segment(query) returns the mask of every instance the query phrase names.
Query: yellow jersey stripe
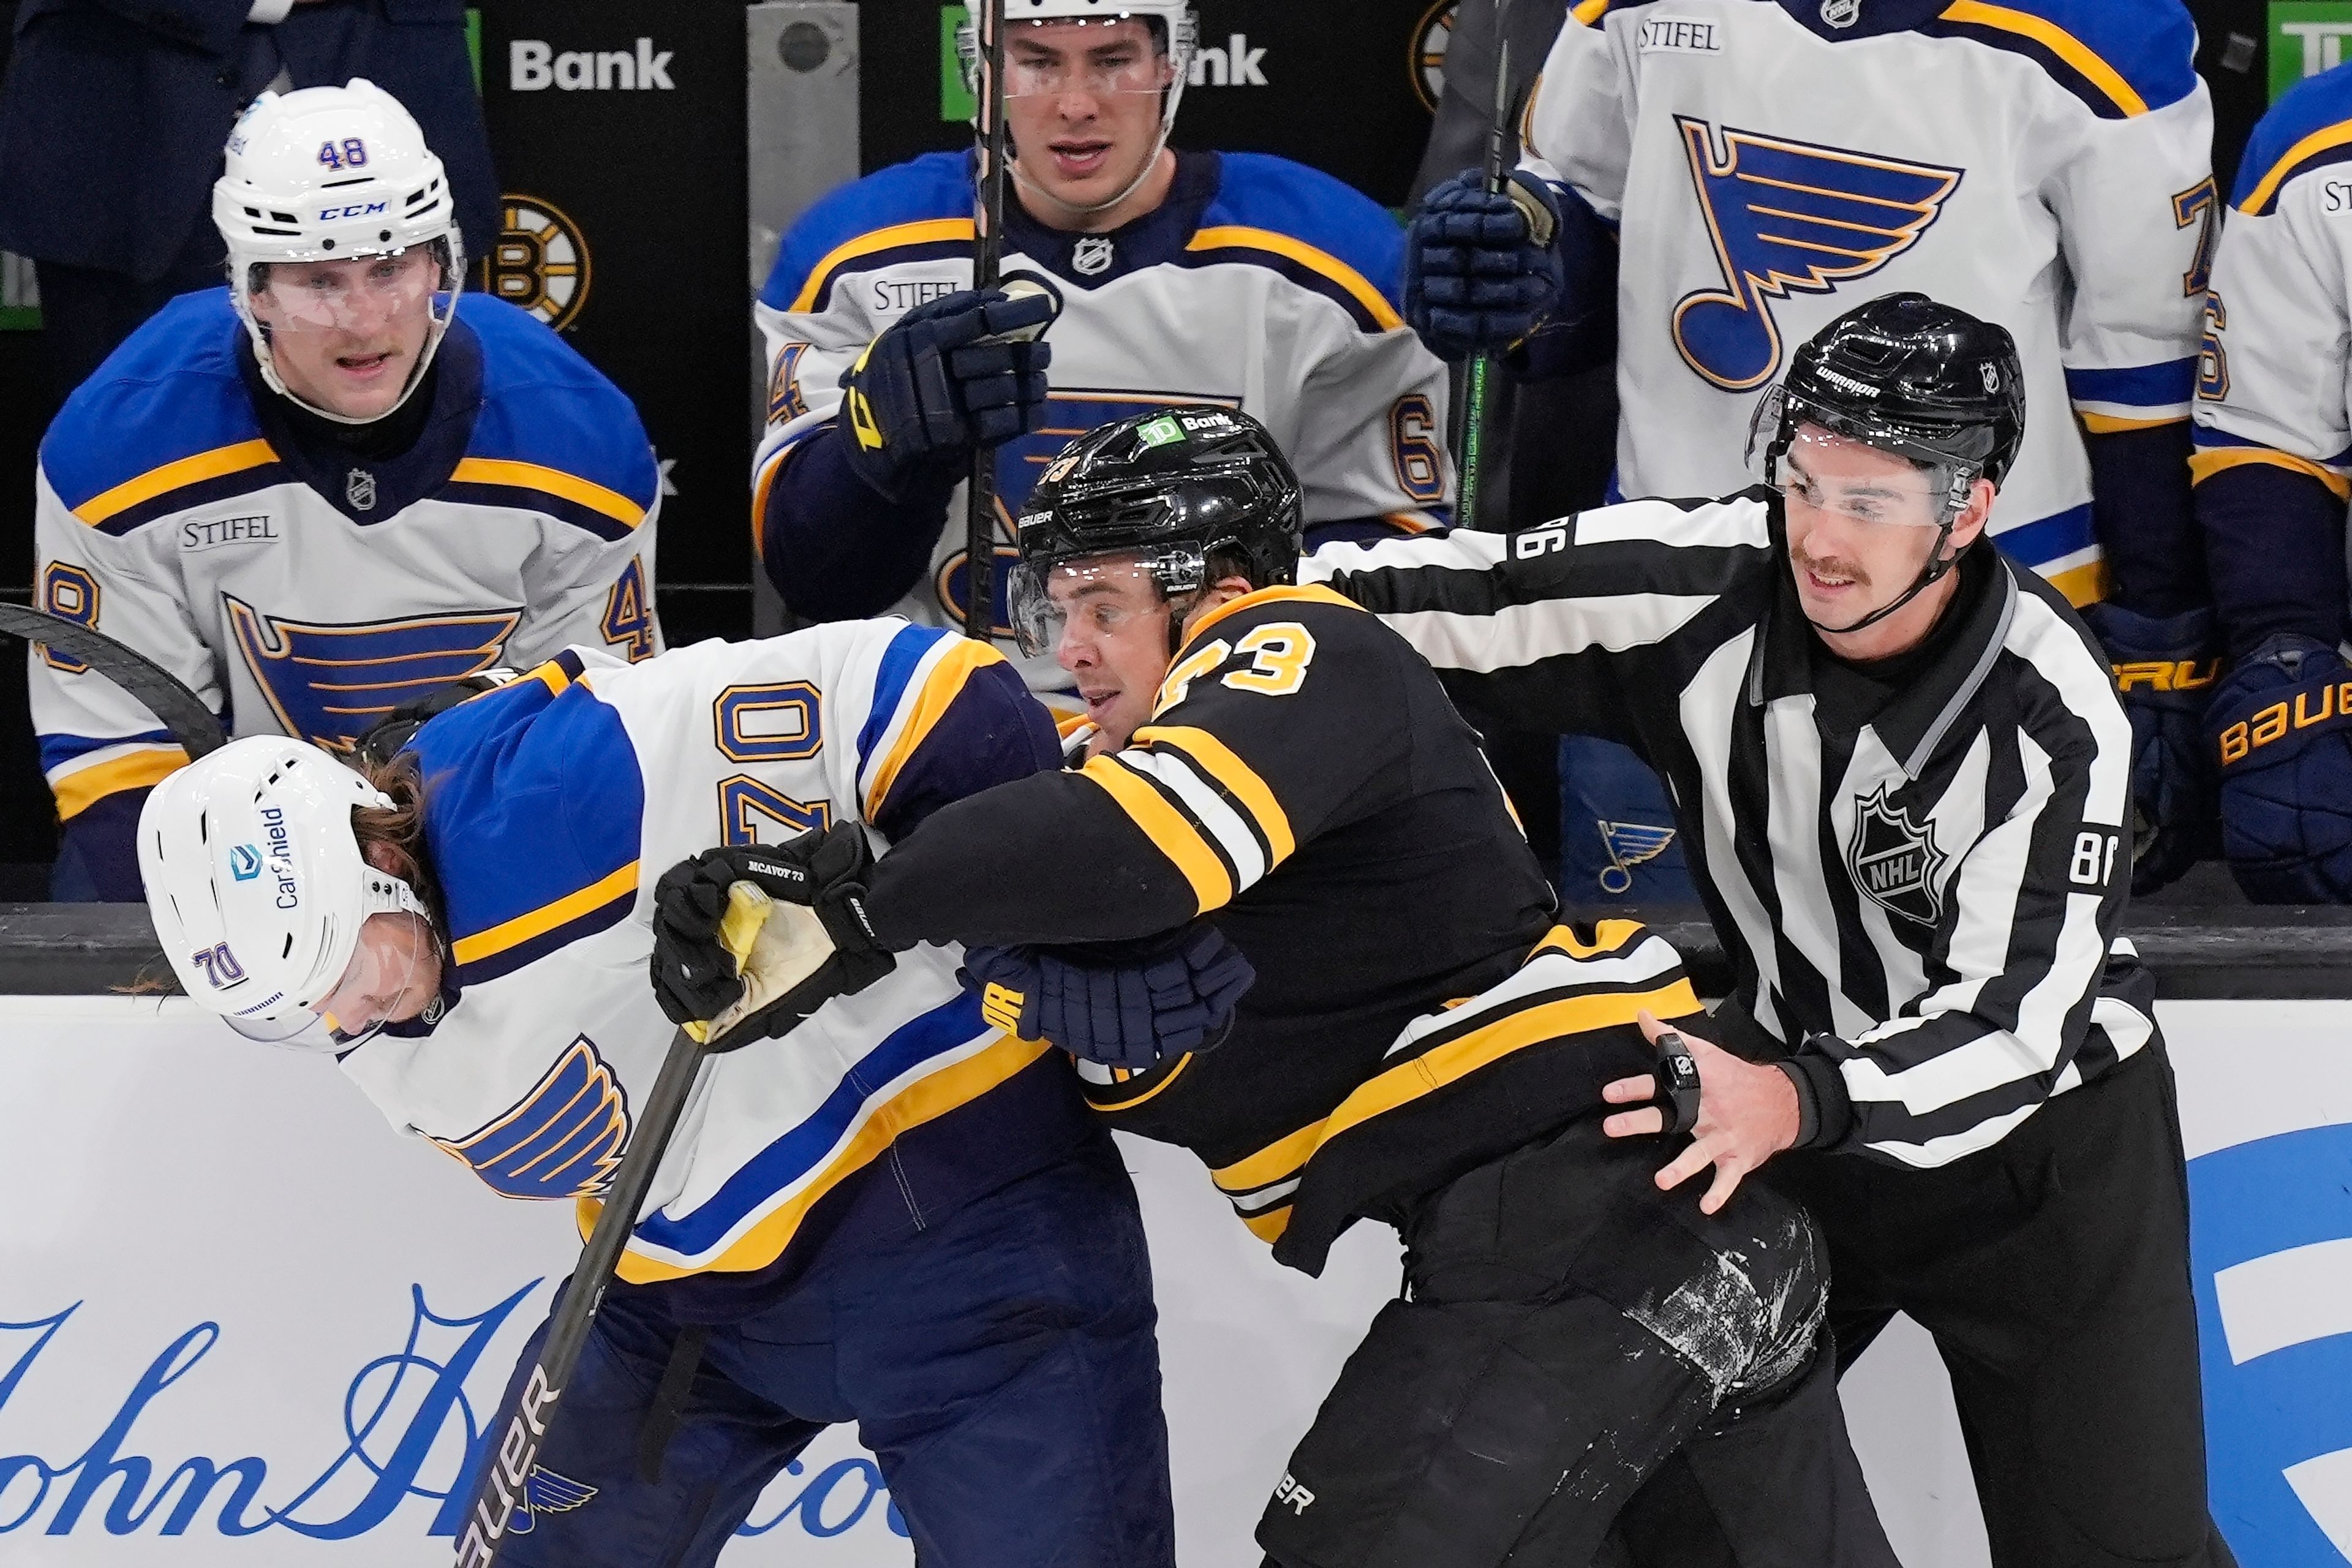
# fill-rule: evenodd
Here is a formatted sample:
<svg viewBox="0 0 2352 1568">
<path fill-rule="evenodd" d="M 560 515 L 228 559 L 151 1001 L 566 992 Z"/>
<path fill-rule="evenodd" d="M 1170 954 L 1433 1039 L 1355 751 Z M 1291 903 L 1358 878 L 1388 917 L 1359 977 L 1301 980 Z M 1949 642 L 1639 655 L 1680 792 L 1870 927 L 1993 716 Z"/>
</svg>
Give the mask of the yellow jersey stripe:
<svg viewBox="0 0 2352 1568">
<path fill-rule="evenodd" d="M 2272 200 L 2281 184 L 2306 159 L 2352 141 L 2352 121 L 2346 121 L 2309 133 L 2290 147 L 2268 170 L 2236 208 L 2242 212 L 2257 213 Z"/>
<path fill-rule="evenodd" d="M 772 488 L 789 457 L 797 448 L 796 445 L 782 448 L 760 472 L 755 485 L 750 516 L 752 557 L 755 562 L 764 560 L 764 517 Z"/>
<path fill-rule="evenodd" d="M 2116 69 L 2074 36 L 2050 21 L 2019 10 L 1978 0 L 1957 0 L 1941 14 L 1942 20 L 1990 27 L 2026 37 L 2052 52 L 2110 99 L 2128 117 L 2147 113 L 2147 104 Z"/>
<path fill-rule="evenodd" d="M 632 892 L 636 887 L 640 862 L 634 859 L 590 886 L 487 930 L 458 940 L 452 946 L 452 956 L 458 964 L 477 963 L 529 941 Z"/>
<path fill-rule="evenodd" d="M 1270 1246 L 1278 1241 L 1284 1233 L 1292 1212 L 1292 1205 L 1286 1204 L 1276 1208 L 1256 1214 L 1239 1216 L 1251 1233 Z"/>
<path fill-rule="evenodd" d="M 1097 784 L 1173 864 L 1192 886 L 1199 914 L 1222 907 L 1234 896 L 1231 876 L 1200 828 L 1167 801 L 1153 785 L 1108 755 L 1089 758 L 1078 775 Z"/>
<path fill-rule="evenodd" d="M 2092 434 L 2109 434 L 2152 428 L 2186 422 L 2189 416 L 2187 413 L 2151 418 L 2123 417 L 2077 409 L 2076 416 L 2086 431 Z"/>
<path fill-rule="evenodd" d="M 1572 9 L 1572 16 L 1579 24 L 1591 27 L 1601 19 L 1610 6 L 1612 0 L 1579 0 Z"/>
<path fill-rule="evenodd" d="M 1089 1104 L 1097 1113 L 1111 1114 L 1129 1110 L 1147 1102 L 1163 1091 L 1179 1078 L 1194 1058 L 1189 1052 L 1160 1076 L 1150 1089 L 1129 1100 L 1115 1102 L 1089 1097 Z"/>
<path fill-rule="evenodd" d="M 2046 579 L 2066 597 L 2072 606 L 2078 609 L 2104 600 L 2107 585 L 2107 569 L 2104 559 L 2045 575 Z"/>
<path fill-rule="evenodd" d="M 2255 464 L 2277 467 L 2310 476 L 2326 485 L 2338 500 L 2352 500 L 2352 479 L 2315 461 L 2268 447 L 2227 447 L 2194 453 L 2189 460 L 2192 485 L 2234 468 Z"/>
<path fill-rule="evenodd" d="M 1187 246 L 1188 251 L 1198 252 L 1227 248 L 1255 248 L 1279 255 L 1320 274 L 1344 289 L 1382 330 L 1397 330 L 1405 323 L 1379 290 L 1352 268 L 1325 251 L 1277 231 L 1242 226 L 1217 226 L 1200 229 Z"/>
<path fill-rule="evenodd" d="M 1543 1041 L 1597 1028 L 1634 1023 L 1638 1012 L 1645 1009 L 1663 1018 L 1687 1016 L 1702 1010 L 1687 978 L 1649 991 L 1570 997 L 1513 1013 L 1374 1077 L 1355 1089 L 1325 1123 L 1325 1142 L 1370 1120 L 1455 1081 L 1515 1051 Z"/>
<path fill-rule="evenodd" d="M 527 672 L 523 679 L 539 681 L 546 687 L 551 696 L 561 696 L 572 682 L 572 678 L 559 663 L 551 659 Z"/>
<path fill-rule="evenodd" d="M 1283 584 L 1255 590 L 1216 607 L 1193 624 L 1185 642 L 1186 650 L 1199 645 L 1205 630 L 1234 614 L 1271 603 L 1294 602 L 1327 604 L 1359 612 L 1362 607 L 1336 591 L 1320 584 L 1307 585 Z"/>
<path fill-rule="evenodd" d="M 1211 1171 L 1213 1183 L 1225 1193 L 1244 1192 L 1285 1178 L 1301 1170 L 1325 1136 L 1327 1122 L 1318 1122 L 1301 1129 L 1232 1165 Z"/>
<path fill-rule="evenodd" d="M 977 1100 L 1013 1078 L 1052 1047 L 1042 1042 L 1026 1042 L 1004 1037 L 973 1056 L 920 1079 L 875 1110 L 830 1164 L 796 1193 L 758 1220 L 716 1259 L 698 1268 L 687 1268 L 625 1250 L 616 1272 L 632 1284 L 651 1283 L 703 1272 L 740 1272 L 764 1268 L 782 1256 L 812 1207 L 849 1176 L 871 1163 L 904 1132 Z M 595 1198 L 577 1200 L 577 1216 L 583 1242 L 603 1205 Z"/>
<path fill-rule="evenodd" d="M 59 821 L 70 819 L 109 795 L 152 786 L 190 762 L 187 752 L 177 746 L 144 749 L 86 767 L 58 778 L 53 785 Z"/>
<path fill-rule="evenodd" d="M 870 822 L 879 816 L 897 777 L 938 724 L 975 670 L 984 666 L 1004 662 L 992 644 L 968 638 L 958 639 L 938 660 L 915 693 L 915 703 L 902 725 L 897 742 L 876 766 L 865 796 L 864 817 Z"/>
<path fill-rule="evenodd" d="M 968 217 L 925 220 L 890 226 L 856 237 L 827 253 L 812 271 L 789 310 L 795 314 L 812 310 L 826 280 L 843 265 L 858 258 L 905 246 L 950 241 L 972 241 L 976 236 L 973 220 Z"/>
<path fill-rule="evenodd" d="M 612 518 L 633 530 L 642 524 L 647 512 L 631 499 L 601 485 L 561 470 L 523 461 L 467 458 L 459 462 L 450 475 L 453 482 L 497 485 L 535 489 L 568 500 Z"/>
<path fill-rule="evenodd" d="M 1166 744 L 1193 762 L 1239 803 L 1270 847 L 1268 873 L 1297 851 L 1295 837 L 1284 810 L 1269 785 L 1220 739 L 1206 731 L 1188 726 L 1149 726 L 1135 732 L 1135 742 L 1151 745 Z"/>
<path fill-rule="evenodd" d="M 1634 921 L 1604 919 L 1595 923 L 1593 942 L 1588 944 L 1581 941 L 1572 927 L 1565 924 L 1555 925 L 1529 952 L 1529 962 L 1545 952 L 1557 951 L 1579 959 L 1586 959 L 1618 952 L 1630 942 L 1644 933 L 1645 928 Z"/>
<path fill-rule="evenodd" d="M 85 524 L 96 526 L 129 509 L 173 489 L 278 460 L 276 452 L 266 439 L 257 438 L 195 454 L 158 467 L 97 495 L 73 510 L 73 514 Z"/>
</svg>

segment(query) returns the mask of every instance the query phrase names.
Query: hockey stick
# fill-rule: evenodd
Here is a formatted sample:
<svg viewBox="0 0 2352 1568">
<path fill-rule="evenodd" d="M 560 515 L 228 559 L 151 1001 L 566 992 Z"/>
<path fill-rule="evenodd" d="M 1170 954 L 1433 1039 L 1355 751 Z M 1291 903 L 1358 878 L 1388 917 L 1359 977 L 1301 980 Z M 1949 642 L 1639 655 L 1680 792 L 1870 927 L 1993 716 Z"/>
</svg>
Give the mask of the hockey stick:
<svg viewBox="0 0 2352 1568">
<path fill-rule="evenodd" d="M 457 1552 L 457 1568 L 490 1568 L 517 1532 L 511 1529 L 518 1511 L 527 1510 L 524 1491 L 564 1391 L 573 1375 L 593 1321 L 709 1049 L 683 1026 L 674 1037 L 550 1329 L 497 1447 L 488 1453 Z"/>
<path fill-rule="evenodd" d="M 1007 180 L 1004 111 L 1004 0 L 972 0 L 971 10 L 977 28 L 979 142 L 972 288 L 983 291 L 996 288 L 1000 280 Z M 992 639 L 996 512 L 994 447 L 984 443 L 976 445 L 967 486 L 965 636 L 985 641 Z"/>
<path fill-rule="evenodd" d="M 1465 529 L 1476 528 L 1490 384 L 1496 367 L 1493 354 L 1484 353 L 1475 356 L 1466 373 L 1465 414 L 1454 513 L 1456 525 Z M 1508 23 L 1511 0 L 1496 0 L 1497 66 L 1492 102 L 1490 132 L 1485 170 L 1486 187 L 1490 194 L 1502 194 L 1507 188 L 1507 164 L 1512 136 Z"/>
<path fill-rule="evenodd" d="M 0 633 L 45 645 L 100 673 L 149 709 L 194 760 L 225 745 L 227 737 L 220 721 L 193 690 L 145 657 L 95 630 L 36 609 L 0 603 Z"/>
</svg>

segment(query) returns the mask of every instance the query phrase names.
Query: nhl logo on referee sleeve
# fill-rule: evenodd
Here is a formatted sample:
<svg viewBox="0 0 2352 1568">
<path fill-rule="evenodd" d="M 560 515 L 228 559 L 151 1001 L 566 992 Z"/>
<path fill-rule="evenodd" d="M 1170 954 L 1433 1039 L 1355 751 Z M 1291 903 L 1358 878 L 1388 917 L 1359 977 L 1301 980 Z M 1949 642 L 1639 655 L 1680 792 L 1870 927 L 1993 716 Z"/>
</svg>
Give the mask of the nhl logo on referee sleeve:
<svg viewBox="0 0 2352 1568">
<path fill-rule="evenodd" d="M 1942 889 L 1939 874 L 1949 857 L 1934 843 L 1932 827 L 1916 825 L 1908 808 L 1888 801 L 1888 784 L 1882 783 L 1873 795 L 1857 802 L 1859 808 L 1847 855 L 1848 868 L 1857 889 L 1890 912 L 1920 924 L 1934 926 L 1942 914 Z"/>
</svg>

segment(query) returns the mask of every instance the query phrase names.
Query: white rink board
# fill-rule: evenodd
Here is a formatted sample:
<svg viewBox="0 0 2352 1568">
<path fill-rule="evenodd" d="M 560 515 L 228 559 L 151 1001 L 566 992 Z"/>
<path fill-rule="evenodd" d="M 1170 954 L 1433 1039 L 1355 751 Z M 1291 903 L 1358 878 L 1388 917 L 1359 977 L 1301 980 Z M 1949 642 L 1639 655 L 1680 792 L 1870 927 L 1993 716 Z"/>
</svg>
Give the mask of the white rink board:
<svg viewBox="0 0 2352 1568">
<path fill-rule="evenodd" d="M 0 997 L 0 1555 L 9 1568 L 413 1566 L 446 1561 L 449 1542 L 431 1531 L 472 1425 L 486 1422 L 521 1342 L 577 1251 L 567 1209 L 496 1200 L 457 1163 L 394 1133 L 329 1064 L 244 1045 L 174 1002 Z M 1183 1568 L 1256 1563 L 1248 1534 L 1284 1458 L 1398 1271 L 1391 1234 L 1359 1226 L 1319 1282 L 1276 1268 L 1183 1154 L 1129 1142 L 1153 1243 Z M 2302 1130 L 2352 1130 L 2352 1003 L 2202 1003 L 2166 1006 L 2191 1155 L 2260 1152 Z M 1943 1377 L 1922 1334 L 1899 1322 L 1845 1384 L 1854 1435 L 1891 1534 L 1908 1568 L 1977 1568 L 1986 1553 Z M 772 1489 L 725 1563 L 903 1568 L 911 1562 L 869 1462 L 836 1430 Z M 2352 1219 L 2338 1247 L 2306 1245 L 2224 1273 L 2219 1311 L 2247 1373 L 2315 1348 L 2352 1374 L 2352 1321 L 2329 1287 L 2339 1267 L 2352 1279 Z M 2223 1520 L 2247 1568 L 2335 1568 L 2352 1560 L 2352 1436 L 2255 1476 L 2258 1510 Z M 165 1479 L 198 1459 L 221 1472 L 200 1507 L 184 1508 L 190 1482 Z"/>
</svg>

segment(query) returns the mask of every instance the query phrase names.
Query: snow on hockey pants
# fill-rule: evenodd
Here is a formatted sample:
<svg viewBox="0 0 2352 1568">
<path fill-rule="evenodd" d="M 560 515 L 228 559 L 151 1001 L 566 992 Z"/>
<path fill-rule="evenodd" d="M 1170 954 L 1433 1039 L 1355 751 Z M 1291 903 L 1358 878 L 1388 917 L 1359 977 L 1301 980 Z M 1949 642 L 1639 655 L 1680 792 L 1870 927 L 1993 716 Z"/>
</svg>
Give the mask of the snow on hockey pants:
<svg viewBox="0 0 2352 1568">
<path fill-rule="evenodd" d="M 708 1568 L 750 1513 L 763 1489 L 826 1425 L 853 1422 L 875 1456 L 923 1568 L 1173 1568 L 1172 1515 L 1148 1256 L 1132 1186 L 1108 1134 L 1096 1134 L 1066 1157 L 894 1240 L 832 1247 L 761 1310 L 709 1330 L 688 1386 L 678 1389 L 679 1309 L 695 1281 L 610 1289 L 534 1474 L 530 1528 L 500 1553 L 512 1568 Z M 543 1323 L 520 1364 L 528 1369 L 546 1328 Z M 678 1409 L 667 1436 L 656 1406 Z"/>
<path fill-rule="evenodd" d="M 1696 1186 L 1661 1194 L 1651 1179 L 1671 1152 L 1665 1141 L 1605 1142 L 1594 1118 L 1470 1173 L 1421 1202 L 1403 1220 L 1407 1295 L 1381 1310 L 1296 1453 L 1260 1523 L 1257 1542 L 1282 1568 L 1588 1568 L 1622 1503 L 1666 1457 L 1682 1449 L 1737 1528 L 1743 1568 L 1895 1568 L 1847 1439 L 1834 1390 L 1815 1236 L 1801 1209 L 1769 1191 L 1745 1189 L 1713 1219 L 1699 1213 Z"/>
</svg>

